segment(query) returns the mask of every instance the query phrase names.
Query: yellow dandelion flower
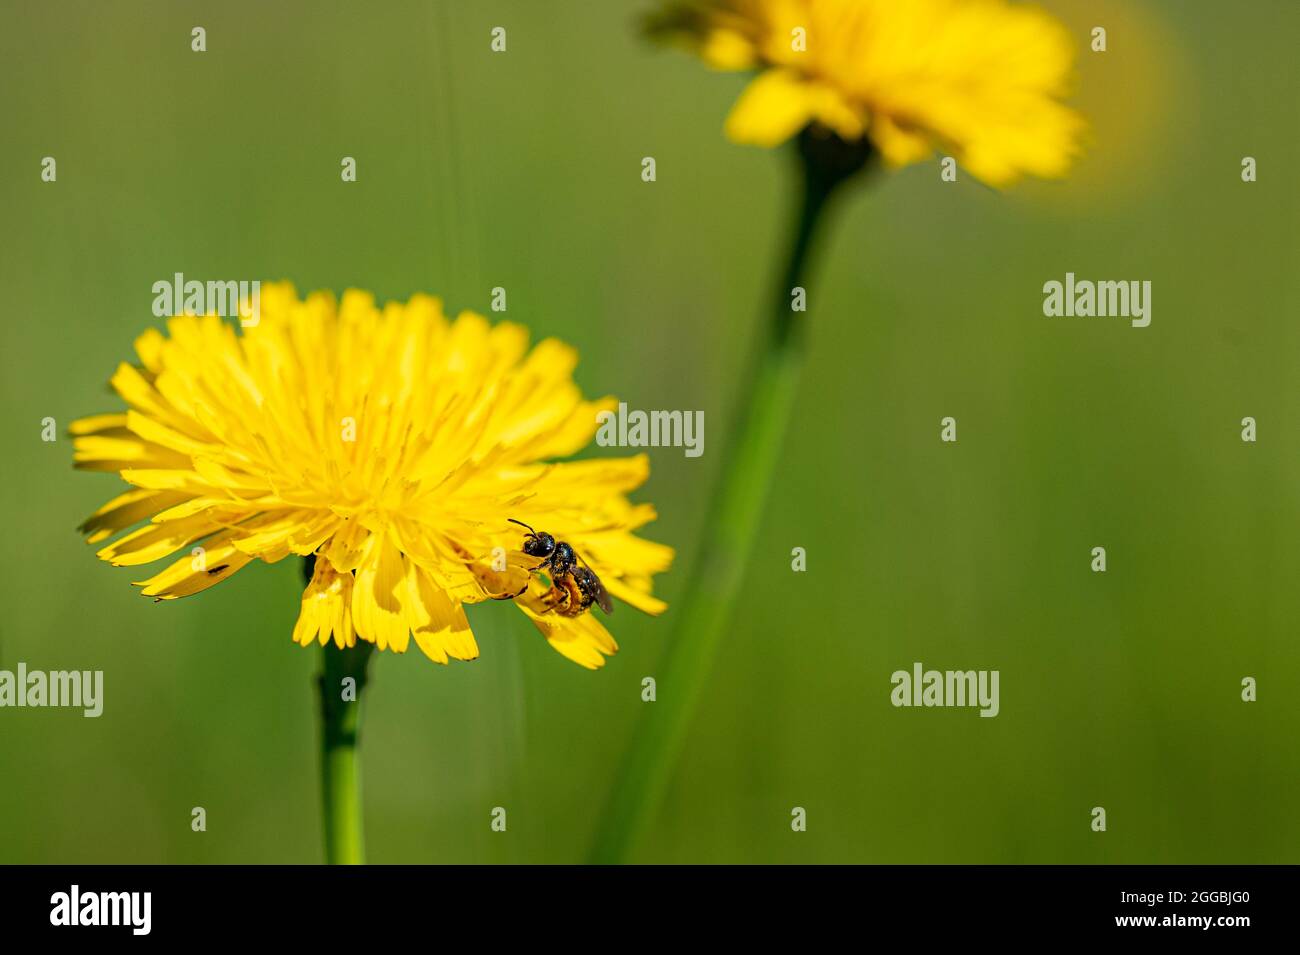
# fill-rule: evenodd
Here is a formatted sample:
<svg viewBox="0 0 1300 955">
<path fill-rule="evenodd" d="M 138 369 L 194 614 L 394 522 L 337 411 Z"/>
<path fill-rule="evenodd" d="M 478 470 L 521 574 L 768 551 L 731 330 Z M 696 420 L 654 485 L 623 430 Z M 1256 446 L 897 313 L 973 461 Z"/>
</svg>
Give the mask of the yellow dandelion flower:
<svg viewBox="0 0 1300 955">
<path fill-rule="evenodd" d="M 775 147 L 812 123 L 831 130 L 848 142 L 868 138 L 888 164 L 895 167 L 929 158 L 937 148 L 953 156 L 976 177 L 993 186 L 1004 186 L 1027 174 L 1048 178 L 1063 176 L 1078 153 L 1085 124 L 1079 115 L 1059 100 L 1068 93 L 1074 59 L 1072 37 L 1060 23 L 1041 10 L 997 0 L 671 0 L 650 20 L 651 33 L 688 43 L 712 68 L 759 71 L 725 121 L 728 136 L 741 143 Z"/>
<path fill-rule="evenodd" d="M 315 558 L 293 637 L 296 642 L 352 646 L 358 637 L 382 650 L 405 652 L 411 640 L 435 662 L 475 659 L 479 652 L 463 606 L 492 598 L 514 599 L 556 650 L 585 667 L 598 668 L 618 646 L 594 613 L 557 613 L 534 558 L 522 553 L 523 532 L 507 518 L 520 518 L 571 543 L 615 598 L 654 615 L 666 606 L 650 594 L 652 576 L 668 568 L 674 552 L 632 533 L 655 517 L 653 508 L 625 497 L 649 475 L 646 456 L 556 463 L 582 449 L 596 433 L 598 412 L 615 407 L 613 399 L 586 401 L 571 377 L 578 357 L 572 347 L 550 338 L 529 349 L 526 329 L 468 312 L 448 321 L 438 299 L 422 295 L 379 307 L 367 292 L 315 293 L 301 301 L 291 284 L 262 286 L 260 320 L 239 333 L 218 316 L 172 318 L 165 335 L 151 328 L 134 343 L 140 365 L 121 363 L 110 382 L 129 410 L 85 418 L 72 425 L 77 468 L 118 472 L 133 488 L 105 504 L 81 526 L 92 544 L 146 522 L 102 546 L 97 555 L 117 566 L 144 565 L 184 550 L 180 559 L 140 584 L 145 595 L 164 600 L 192 595 L 227 579 L 254 560 L 275 562 L 291 554 Z"/>
</svg>

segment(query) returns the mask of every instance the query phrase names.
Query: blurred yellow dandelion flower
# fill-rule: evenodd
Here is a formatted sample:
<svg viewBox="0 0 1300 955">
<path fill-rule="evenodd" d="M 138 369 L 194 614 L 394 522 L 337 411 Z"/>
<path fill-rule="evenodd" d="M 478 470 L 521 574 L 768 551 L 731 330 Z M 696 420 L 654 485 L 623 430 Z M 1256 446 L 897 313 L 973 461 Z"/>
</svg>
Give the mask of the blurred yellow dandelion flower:
<svg viewBox="0 0 1300 955">
<path fill-rule="evenodd" d="M 238 333 L 218 316 L 172 318 L 165 335 L 151 328 L 134 343 L 140 365 L 121 364 L 110 382 L 129 410 L 82 419 L 72 426 L 77 468 L 118 472 L 133 488 L 105 504 L 81 526 L 92 544 L 146 522 L 102 547 L 97 556 L 118 566 L 147 564 L 187 548 L 182 558 L 140 584 L 145 595 L 165 600 L 192 595 L 226 579 L 257 558 L 272 563 L 292 554 L 316 558 L 293 635 L 296 642 L 352 646 L 357 638 L 402 653 L 411 641 L 437 663 L 479 655 L 463 606 L 491 598 L 513 598 L 559 652 L 588 668 L 598 668 L 618 646 L 593 612 L 571 617 L 550 612 L 535 560 L 521 553 L 522 532 L 506 518 L 519 516 L 571 542 L 616 598 L 653 615 L 666 606 L 650 594 L 652 576 L 670 566 L 673 551 L 632 534 L 656 516 L 652 507 L 626 498 L 649 474 L 646 456 L 553 463 L 582 449 L 597 431 L 597 414 L 616 403 L 584 400 L 571 375 L 578 358 L 573 348 L 550 338 L 529 349 L 526 329 L 466 312 L 448 321 L 438 299 L 422 295 L 378 308 L 370 294 L 349 290 L 340 301 L 321 291 L 300 301 L 291 284 L 262 287 L 260 321 Z"/>
<path fill-rule="evenodd" d="M 736 103 L 725 124 L 728 137 L 741 143 L 775 147 L 814 122 L 850 142 L 867 137 L 889 165 L 897 167 L 929 158 L 937 148 L 953 156 L 974 175 L 990 185 L 1003 186 L 1026 174 L 1049 178 L 1063 176 L 1078 153 L 1085 121 L 1059 99 L 1068 93 L 1073 67 L 1073 43 L 1065 27 L 1042 10 L 998 0 L 668 0 L 650 22 L 651 34 L 684 42 L 715 69 L 760 71 Z"/>
</svg>

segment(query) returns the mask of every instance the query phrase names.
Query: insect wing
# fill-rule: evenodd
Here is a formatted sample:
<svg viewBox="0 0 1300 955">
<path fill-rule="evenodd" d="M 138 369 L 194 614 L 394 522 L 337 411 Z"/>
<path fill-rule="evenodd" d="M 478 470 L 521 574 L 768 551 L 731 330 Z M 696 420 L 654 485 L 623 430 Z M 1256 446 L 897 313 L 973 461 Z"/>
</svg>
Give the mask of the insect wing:
<svg viewBox="0 0 1300 955">
<path fill-rule="evenodd" d="M 591 571 L 591 581 L 596 603 L 606 615 L 612 615 L 614 607 L 610 596 L 597 575 Z"/>
</svg>

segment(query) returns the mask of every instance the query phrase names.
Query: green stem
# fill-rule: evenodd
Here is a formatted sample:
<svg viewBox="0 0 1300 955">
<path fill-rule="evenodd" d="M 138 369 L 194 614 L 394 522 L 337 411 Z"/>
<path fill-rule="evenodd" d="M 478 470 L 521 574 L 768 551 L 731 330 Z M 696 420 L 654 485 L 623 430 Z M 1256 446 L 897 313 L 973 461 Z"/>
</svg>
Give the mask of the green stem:
<svg viewBox="0 0 1300 955">
<path fill-rule="evenodd" d="M 367 667 L 374 648 L 371 643 L 359 642 L 353 648 L 340 649 L 331 642 L 322 647 L 322 669 L 318 682 L 322 728 L 322 752 L 321 777 L 326 862 L 330 864 L 364 864 L 363 817 L 357 757 L 357 751 L 363 691 L 367 680 Z M 349 687 L 344 681 L 349 678 L 354 681 Z"/>
<path fill-rule="evenodd" d="M 741 393 L 735 442 L 726 461 L 706 520 L 701 551 L 683 600 L 674 639 L 657 674 L 658 696 L 638 727 L 615 782 L 595 842 L 592 860 L 600 864 L 625 861 L 653 820 L 664 795 L 715 656 L 733 613 L 794 402 L 804 359 L 807 314 L 792 310 L 792 289 L 803 286 L 808 264 L 831 194 L 865 164 L 871 153 L 866 143 L 848 143 L 807 130 L 799 139 L 804 188 L 785 273 L 777 292 L 772 324 L 746 388 Z"/>
<path fill-rule="evenodd" d="M 323 647 L 323 665 L 319 683 L 322 721 L 322 781 L 326 862 L 330 864 L 362 864 L 364 860 L 362 809 L 357 754 L 362 692 L 366 679 L 367 664 L 373 650 L 373 644 L 359 642 L 354 648 L 340 649 L 331 643 Z M 355 680 L 355 700 L 344 700 L 344 678 Z"/>
</svg>

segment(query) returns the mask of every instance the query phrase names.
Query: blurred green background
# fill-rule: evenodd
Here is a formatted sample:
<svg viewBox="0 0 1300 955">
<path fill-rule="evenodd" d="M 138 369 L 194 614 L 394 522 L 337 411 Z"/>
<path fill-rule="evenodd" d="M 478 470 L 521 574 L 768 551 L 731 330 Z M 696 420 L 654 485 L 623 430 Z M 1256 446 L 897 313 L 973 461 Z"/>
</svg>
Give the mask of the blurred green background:
<svg viewBox="0 0 1300 955">
<path fill-rule="evenodd" d="M 1048 2 L 1079 39 L 1078 104 L 1092 123 L 1092 146 L 1071 180 L 995 193 L 966 177 L 942 184 L 935 161 L 875 180 L 840 207 L 812 287 L 813 355 L 737 620 L 718 660 L 667 801 L 637 859 L 649 862 L 1299 862 L 1300 647 L 1299 323 L 1295 2 Z M 508 289 L 509 318 L 581 345 L 580 384 L 643 408 L 705 409 L 705 456 L 658 448 L 643 492 L 662 514 L 648 535 L 678 547 L 681 559 L 658 589 L 671 602 L 682 594 L 749 343 L 766 310 L 793 192 L 791 157 L 726 143 L 720 126 L 744 79 L 646 45 L 634 27 L 648 3 L 2 2 L 0 29 L 0 262 L 4 473 L 0 667 L 104 669 L 106 706 L 98 721 L 69 710 L 0 709 L 0 862 L 310 862 L 322 859 L 313 678 L 320 654 L 289 642 L 300 588 L 296 562 L 257 566 L 197 598 L 155 606 L 81 542 L 74 526 L 121 487 L 117 477 L 73 472 L 70 442 L 42 443 L 39 422 L 120 408 L 103 384 L 152 317 L 152 282 L 170 277 L 292 279 L 302 290 L 364 286 L 385 299 L 428 289 L 459 308 L 487 309 L 492 286 Z M 512 607 L 473 608 L 482 659 L 442 669 L 415 653 L 377 657 L 361 746 L 371 862 L 570 862 L 584 857 L 600 808 L 675 620 L 619 613 L 612 624 L 623 651 L 593 674 L 556 655 Z M 889 675 L 912 664 L 1001 671 L 1001 715 L 891 707 Z M 1043 317 L 1041 285 L 1069 271 L 1085 278 L 1152 280 L 1153 324 Z M 1107 27 L 1109 52 L 1087 52 L 1089 29 Z M 939 420 L 958 418 L 958 444 L 939 443 Z M 1090 548 L 1108 548 L 1108 573 L 1089 572 Z M 489 51 L 491 27 L 507 27 L 508 53 Z M 1244 415 L 1258 418 L 1259 443 L 1239 440 Z M 490 832 L 491 807 L 508 808 L 508 832 Z M 341 157 L 357 158 L 358 182 L 340 183 Z M 791 806 L 807 808 L 808 832 L 790 831 Z M 1090 832 L 1091 807 L 1107 808 L 1108 832 Z M 1259 702 L 1240 701 L 1243 676 L 1259 680 Z M 640 181 L 641 157 L 657 158 L 658 182 Z M 1259 182 L 1240 181 L 1245 155 L 1259 160 Z M 45 155 L 58 159 L 58 183 L 39 180 Z M 793 546 L 807 548 L 808 572 L 791 573 Z M 207 53 L 189 50 L 194 25 L 207 28 Z M 190 831 L 193 806 L 207 808 L 208 832 Z"/>
</svg>

